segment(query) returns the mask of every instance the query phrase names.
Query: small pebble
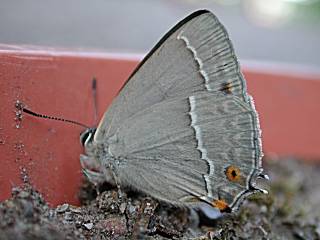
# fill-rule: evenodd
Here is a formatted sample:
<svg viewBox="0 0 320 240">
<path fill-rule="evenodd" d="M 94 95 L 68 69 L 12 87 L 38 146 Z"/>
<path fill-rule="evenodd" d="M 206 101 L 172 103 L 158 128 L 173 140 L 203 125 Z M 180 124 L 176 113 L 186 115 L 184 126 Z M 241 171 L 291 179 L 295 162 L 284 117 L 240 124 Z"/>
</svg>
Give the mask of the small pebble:
<svg viewBox="0 0 320 240">
<path fill-rule="evenodd" d="M 87 224 L 83 224 L 86 229 L 91 230 L 93 227 L 93 223 L 85 223 Z"/>
<path fill-rule="evenodd" d="M 120 212 L 123 214 L 125 211 L 126 207 L 126 203 L 121 203 L 121 205 L 119 207 Z"/>
<path fill-rule="evenodd" d="M 66 203 L 62 205 L 59 205 L 56 209 L 56 210 L 58 213 L 62 213 L 68 210 L 69 206 L 70 205 Z"/>
<path fill-rule="evenodd" d="M 129 210 L 130 215 L 131 214 L 135 212 L 136 209 L 135 206 L 130 205 Z"/>
</svg>

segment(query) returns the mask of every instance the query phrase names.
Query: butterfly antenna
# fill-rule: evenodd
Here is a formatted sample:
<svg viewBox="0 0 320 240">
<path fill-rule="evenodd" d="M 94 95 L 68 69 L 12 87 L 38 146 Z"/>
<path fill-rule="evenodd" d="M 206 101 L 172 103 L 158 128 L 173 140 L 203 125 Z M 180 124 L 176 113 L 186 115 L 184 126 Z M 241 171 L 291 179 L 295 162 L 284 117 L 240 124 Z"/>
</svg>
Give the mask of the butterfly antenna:
<svg viewBox="0 0 320 240">
<path fill-rule="evenodd" d="M 37 117 L 49 119 L 53 120 L 66 122 L 81 126 L 85 128 L 90 128 L 90 127 L 84 124 L 80 123 L 79 122 L 67 119 L 56 117 L 40 114 L 32 111 L 26 108 L 20 104 L 16 104 L 16 108 L 30 115 Z"/>
<path fill-rule="evenodd" d="M 97 120 L 97 81 L 95 77 L 94 77 L 92 81 L 92 88 L 93 100 L 94 116 L 94 121 L 96 124 Z"/>
</svg>

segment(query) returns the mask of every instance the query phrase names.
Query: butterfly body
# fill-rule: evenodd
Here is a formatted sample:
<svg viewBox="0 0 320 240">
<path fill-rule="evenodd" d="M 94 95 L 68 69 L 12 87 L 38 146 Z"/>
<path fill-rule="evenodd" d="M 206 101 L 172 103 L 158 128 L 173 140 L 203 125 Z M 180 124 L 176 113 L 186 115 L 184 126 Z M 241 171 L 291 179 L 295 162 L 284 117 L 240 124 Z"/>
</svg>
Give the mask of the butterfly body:
<svg viewBox="0 0 320 240">
<path fill-rule="evenodd" d="M 230 41 L 224 27 L 210 11 L 202 10 L 190 15 L 179 23 L 155 46 L 130 77 L 104 116 L 95 132 L 91 132 L 84 142 L 86 154 L 81 156 L 81 163 L 84 171 L 91 181 L 97 184 L 104 181 L 143 192 L 155 198 L 175 205 L 196 206 L 200 203 L 205 203 L 222 211 L 236 210 L 246 196 L 262 190 L 255 188 L 255 181 L 262 173 L 261 160 L 262 155 L 261 144 L 261 133 L 257 115 L 251 97 L 247 94 L 245 81 L 242 75 Z"/>
</svg>

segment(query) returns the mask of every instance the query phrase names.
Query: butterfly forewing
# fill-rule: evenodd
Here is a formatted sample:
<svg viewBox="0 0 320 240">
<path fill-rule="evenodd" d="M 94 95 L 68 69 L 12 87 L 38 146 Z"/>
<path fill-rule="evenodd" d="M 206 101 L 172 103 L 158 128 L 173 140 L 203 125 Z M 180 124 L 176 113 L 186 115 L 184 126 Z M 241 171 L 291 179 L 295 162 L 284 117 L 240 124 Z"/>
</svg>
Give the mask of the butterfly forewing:
<svg viewBox="0 0 320 240">
<path fill-rule="evenodd" d="M 198 91 L 210 91 L 212 92 L 227 91 L 247 102 L 246 86 L 238 65 L 231 42 L 223 26 L 211 12 L 203 10 L 196 12 L 180 22 L 163 38 L 143 61 L 143 62 L 129 79 L 112 104 L 104 116 L 95 135 L 95 140 L 100 140 L 112 136 L 121 123 L 126 119 L 140 111 L 156 103 L 178 96 L 187 97 Z"/>
</svg>

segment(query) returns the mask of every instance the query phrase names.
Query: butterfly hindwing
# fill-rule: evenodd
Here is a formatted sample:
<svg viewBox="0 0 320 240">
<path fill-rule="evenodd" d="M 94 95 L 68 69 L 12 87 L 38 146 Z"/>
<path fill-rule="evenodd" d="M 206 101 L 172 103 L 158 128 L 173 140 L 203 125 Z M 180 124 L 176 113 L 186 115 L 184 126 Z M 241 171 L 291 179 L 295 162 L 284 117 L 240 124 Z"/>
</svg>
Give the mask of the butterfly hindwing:
<svg viewBox="0 0 320 240">
<path fill-rule="evenodd" d="M 204 92 L 201 92 L 187 98 L 176 98 L 160 102 L 124 121 L 115 134 L 115 141 L 109 145 L 110 154 L 117 159 L 121 159 L 115 168 L 122 185 L 126 186 L 130 185 L 159 199 L 182 204 L 194 197 L 201 199 L 211 200 L 223 197 L 230 206 L 248 189 L 252 176 L 260 172 L 253 171 L 260 156 L 257 152 L 256 140 L 261 135 L 252 119 L 255 115 L 254 111 L 246 104 L 236 97 Z M 227 178 L 226 171 L 229 166 L 235 166 L 238 170 L 239 177 L 235 180 Z"/>
</svg>

